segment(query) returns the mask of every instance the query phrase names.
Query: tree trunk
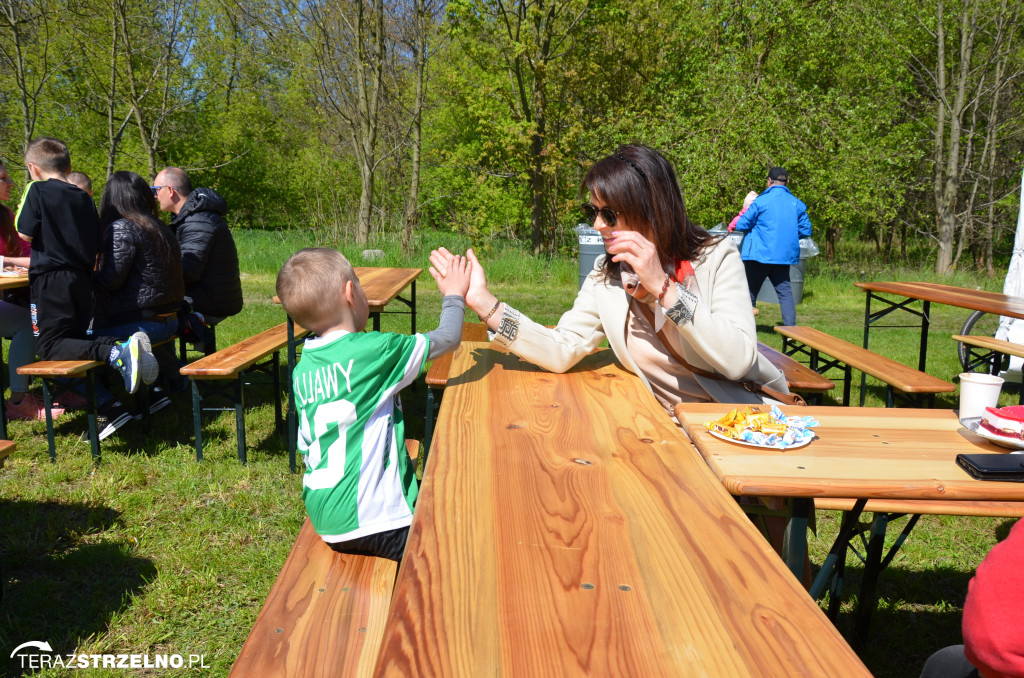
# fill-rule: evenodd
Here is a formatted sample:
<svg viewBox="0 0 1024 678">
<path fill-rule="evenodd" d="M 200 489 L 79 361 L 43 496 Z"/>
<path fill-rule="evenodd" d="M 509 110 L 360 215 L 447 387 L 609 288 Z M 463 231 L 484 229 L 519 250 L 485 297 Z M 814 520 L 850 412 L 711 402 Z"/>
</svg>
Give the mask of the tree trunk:
<svg viewBox="0 0 1024 678">
<path fill-rule="evenodd" d="M 413 44 L 413 54 L 415 77 L 415 91 L 412 118 L 412 129 L 411 170 L 409 194 L 405 210 L 402 237 L 403 250 L 408 252 L 419 221 L 419 200 L 420 162 L 422 139 L 422 112 L 424 100 L 424 80 L 427 46 L 427 33 L 426 16 L 424 0 L 415 0 L 415 28 Z"/>
</svg>

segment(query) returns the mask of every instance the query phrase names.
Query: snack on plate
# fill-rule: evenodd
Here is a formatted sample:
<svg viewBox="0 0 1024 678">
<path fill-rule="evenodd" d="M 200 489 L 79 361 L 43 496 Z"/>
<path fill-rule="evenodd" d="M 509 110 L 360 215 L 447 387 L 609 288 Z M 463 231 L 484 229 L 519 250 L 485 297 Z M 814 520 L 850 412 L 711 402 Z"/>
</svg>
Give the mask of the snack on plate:
<svg viewBox="0 0 1024 678">
<path fill-rule="evenodd" d="M 819 424 L 812 416 L 788 417 L 773 404 L 769 412 L 755 406 L 733 410 L 718 420 L 704 423 L 706 428 L 725 437 L 757 445 L 782 449 L 807 442 L 814 437 L 813 427 Z"/>
<path fill-rule="evenodd" d="M 987 407 L 982 415 L 981 425 L 989 431 L 998 435 L 1020 439 L 1024 439 L 1024 406 L 1017 405 L 998 408 Z"/>
</svg>

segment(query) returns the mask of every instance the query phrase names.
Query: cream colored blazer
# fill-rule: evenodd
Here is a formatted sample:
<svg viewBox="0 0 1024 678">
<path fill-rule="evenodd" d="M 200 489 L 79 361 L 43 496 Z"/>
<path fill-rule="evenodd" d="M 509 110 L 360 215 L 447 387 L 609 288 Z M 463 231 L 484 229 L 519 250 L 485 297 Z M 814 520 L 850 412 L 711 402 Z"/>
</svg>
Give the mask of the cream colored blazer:
<svg viewBox="0 0 1024 678">
<path fill-rule="evenodd" d="M 696 379 L 715 401 L 727 403 L 760 403 L 760 397 L 747 391 L 736 382 L 752 381 L 782 392 L 789 392 L 784 374 L 758 352 L 756 328 L 744 269 L 737 249 L 730 239 L 724 238 L 707 249 L 703 257 L 693 265 L 701 297 L 691 321 L 679 326 L 666 319 L 664 332 L 678 332 L 683 356 L 691 365 L 717 374 L 731 381 L 721 381 L 695 375 Z M 599 269 L 604 257 L 598 257 L 593 270 L 583 284 L 572 308 L 563 315 L 555 328 L 546 328 L 507 306 L 495 340 L 523 358 L 553 372 L 565 372 L 606 339 L 620 364 L 641 378 L 650 390 L 650 385 L 629 354 L 626 345 L 626 328 L 628 296 L 619 281 L 602 281 Z"/>
</svg>

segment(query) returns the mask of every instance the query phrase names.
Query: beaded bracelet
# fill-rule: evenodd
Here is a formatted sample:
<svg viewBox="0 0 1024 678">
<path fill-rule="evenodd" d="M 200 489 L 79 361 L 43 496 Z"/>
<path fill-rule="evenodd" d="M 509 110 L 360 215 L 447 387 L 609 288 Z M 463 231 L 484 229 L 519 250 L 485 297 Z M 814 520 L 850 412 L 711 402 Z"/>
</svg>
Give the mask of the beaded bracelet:
<svg viewBox="0 0 1024 678">
<path fill-rule="evenodd" d="M 499 307 L 501 302 L 497 300 L 495 304 L 492 308 L 489 313 L 485 316 L 481 317 L 481 321 L 485 323 L 495 314 Z"/>
<path fill-rule="evenodd" d="M 661 291 L 657 298 L 657 303 L 660 304 L 665 296 L 670 285 L 671 279 L 667 274 Z"/>
</svg>

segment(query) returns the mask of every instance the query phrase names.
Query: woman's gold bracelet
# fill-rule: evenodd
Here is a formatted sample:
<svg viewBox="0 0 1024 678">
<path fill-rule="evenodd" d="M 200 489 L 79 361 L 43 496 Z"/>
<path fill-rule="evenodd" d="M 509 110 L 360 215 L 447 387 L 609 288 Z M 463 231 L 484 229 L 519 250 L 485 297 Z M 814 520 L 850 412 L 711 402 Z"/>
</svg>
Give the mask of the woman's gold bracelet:
<svg viewBox="0 0 1024 678">
<path fill-rule="evenodd" d="M 500 301 L 496 301 L 495 305 L 492 308 L 489 313 L 485 316 L 481 317 L 481 321 L 485 323 L 495 314 L 499 307 L 501 303 Z"/>
</svg>

